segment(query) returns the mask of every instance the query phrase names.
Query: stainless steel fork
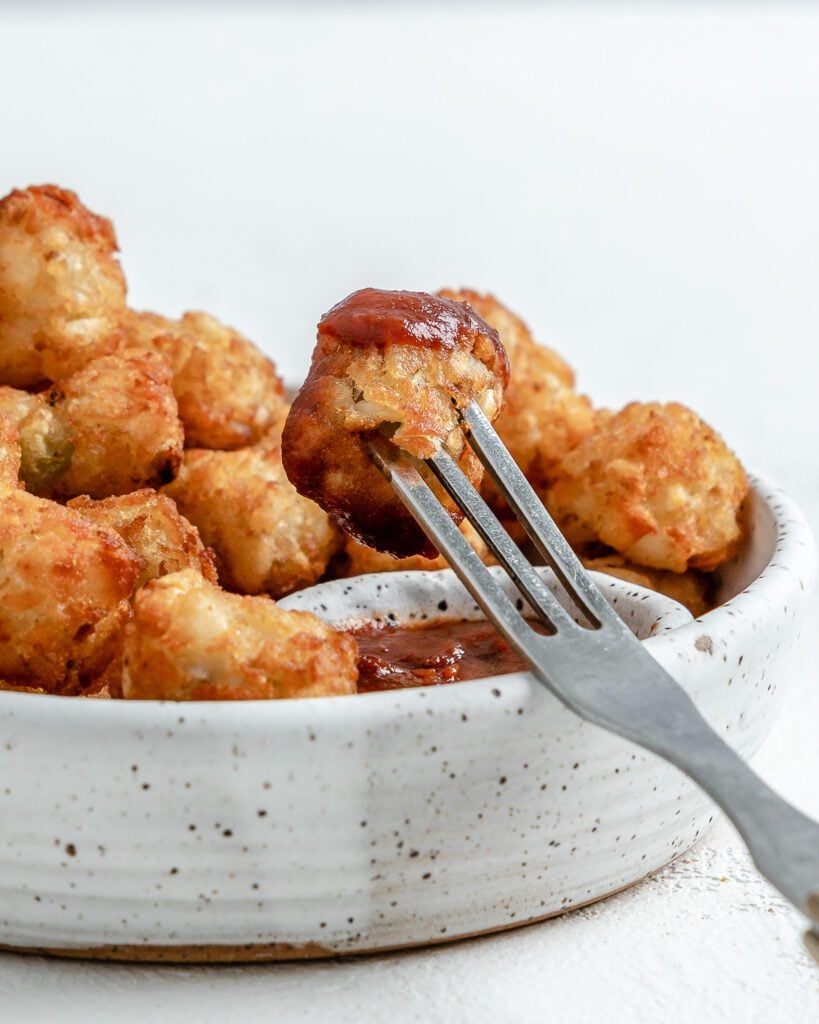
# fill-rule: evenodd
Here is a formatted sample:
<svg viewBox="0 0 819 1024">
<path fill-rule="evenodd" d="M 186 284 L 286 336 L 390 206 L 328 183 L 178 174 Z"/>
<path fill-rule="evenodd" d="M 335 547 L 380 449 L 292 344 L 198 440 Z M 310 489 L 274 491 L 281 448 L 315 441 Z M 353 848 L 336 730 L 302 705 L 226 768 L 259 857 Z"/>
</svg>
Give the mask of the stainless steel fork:
<svg viewBox="0 0 819 1024">
<path fill-rule="evenodd" d="M 535 676 L 578 715 L 663 757 L 693 779 L 725 812 L 743 838 L 759 871 L 811 921 L 805 944 L 819 963 L 819 825 L 791 806 L 766 785 L 710 727 L 685 692 L 636 639 L 596 587 L 478 406 L 472 402 L 460 415 L 469 442 L 514 513 L 588 624 L 581 627 L 554 597 L 456 463 L 443 449 L 422 464 L 399 450 L 384 437 L 372 441 L 370 454 L 414 517 L 512 648 L 526 660 Z M 535 633 L 455 525 L 425 480 L 430 469 L 491 550 L 549 633 Z"/>
</svg>

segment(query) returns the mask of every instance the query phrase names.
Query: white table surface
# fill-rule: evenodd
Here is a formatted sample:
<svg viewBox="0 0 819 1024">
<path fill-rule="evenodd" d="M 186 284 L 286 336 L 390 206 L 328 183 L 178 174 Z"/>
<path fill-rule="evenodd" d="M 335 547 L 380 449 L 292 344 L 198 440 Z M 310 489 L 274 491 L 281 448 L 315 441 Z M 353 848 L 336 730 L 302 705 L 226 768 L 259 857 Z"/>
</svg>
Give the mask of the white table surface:
<svg viewBox="0 0 819 1024">
<path fill-rule="evenodd" d="M 5 5 L 0 16 L 0 190 L 47 180 L 76 188 L 91 206 L 115 218 L 134 304 L 174 314 L 191 307 L 209 308 L 265 345 L 291 380 L 304 373 L 318 316 L 335 300 L 362 285 L 432 289 L 447 283 L 494 289 L 576 365 L 582 385 L 603 405 L 650 398 L 684 400 L 716 425 L 747 461 L 786 486 L 819 526 L 819 9 L 812 5 L 663 7 L 462 5 L 325 6 L 309 4 L 224 9 L 207 5 L 195 13 L 149 5 L 140 12 L 89 4 L 69 16 L 58 4 Z M 819 1020 L 819 974 L 800 947 L 798 917 L 754 872 L 732 831 L 723 823 L 677 864 L 620 896 L 548 923 L 443 948 L 343 962 L 198 969 L 61 962 L 34 957 L 0 956 L 0 1020 L 12 1022 L 128 1022 L 459 1021 L 798 1022 Z M 807 811 L 819 817 L 819 605 L 815 601 L 790 702 L 756 763 L 765 777 Z"/>
</svg>

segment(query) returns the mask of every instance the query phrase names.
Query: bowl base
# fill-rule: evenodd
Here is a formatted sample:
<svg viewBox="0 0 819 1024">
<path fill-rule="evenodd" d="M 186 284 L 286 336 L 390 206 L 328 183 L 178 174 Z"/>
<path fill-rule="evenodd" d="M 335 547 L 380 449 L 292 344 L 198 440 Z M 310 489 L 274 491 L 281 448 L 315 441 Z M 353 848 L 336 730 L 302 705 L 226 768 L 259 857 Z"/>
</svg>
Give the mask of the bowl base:
<svg viewBox="0 0 819 1024">
<path fill-rule="evenodd" d="M 666 864 L 624 885 L 588 900 L 580 901 L 538 916 L 481 930 L 409 943 L 362 948 L 335 949 L 315 943 L 297 944 L 279 943 L 166 945 L 158 944 L 117 944 L 88 947 L 25 947 L 0 944 L 0 952 L 7 952 L 69 959 L 164 964 L 233 964 L 337 958 L 351 956 L 367 956 L 415 950 L 473 939 L 527 927 L 606 900 L 633 887 L 674 861 L 676 856 Z"/>
</svg>

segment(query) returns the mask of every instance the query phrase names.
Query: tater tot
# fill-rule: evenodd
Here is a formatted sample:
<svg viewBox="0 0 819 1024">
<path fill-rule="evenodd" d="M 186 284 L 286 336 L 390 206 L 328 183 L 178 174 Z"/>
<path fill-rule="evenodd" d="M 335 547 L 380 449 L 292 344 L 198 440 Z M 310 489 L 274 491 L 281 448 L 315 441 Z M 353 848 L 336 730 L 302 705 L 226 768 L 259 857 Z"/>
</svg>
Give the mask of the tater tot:
<svg viewBox="0 0 819 1024">
<path fill-rule="evenodd" d="M 0 383 L 24 389 L 59 379 L 83 367 L 90 359 L 113 352 L 118 344 L 117 324 L 125 303 L 125 282 L 116 254 L 117 246 L 112 223 L 85 208 L 74 193 L 48 185 L 13 191 L 0 202 Z"/>
<path fill-rule="evenodd" d="M 195 449 L 186 450 L 178 478 L 164 489 L 164 493 L 174 499 L 183 515 L 197 527 L 203 540 L 214 551 L 220 580 L 223 586 L 248 594 L 266 593 L 279 597 L 317 582 L 341 544 L 341 534 L 324 511 L 317 505 L 297 492 L 284 474 L 280 449 L 257 446 L 230 452 Z"/>
<path fill-rule="evenodd" d="M 133 619 L 126 625 L 123 664 L 123 697 L 133 699 L 200 700 L 230 700 L 328 696 L 355 693 L 357 678 L 357 645 L 352 637 L 334 630 L 308 612 L 280 610 L 270 598 L 232 595 L 209 583 L 199 572 L 185 570 L 150 582 L 136 594 Z"/>
<path fill-rule="evenodd" d="M 30 491 L 41 496 L 64 498 L 85 492 L 97 497 L 127 492 L 142 485 L 164 483 L 174 475 L 181 458 L 184 431 L 178 418 L 167 364 L 157 355 L 129 349 L 120 354 L 98 358 L 76 373 L 53 385 L 47 393 L 35 394 L 0 385 L 0 412 L 13 418 L 17 423 L 22 454 L 21 477 Z"/>
<path fill-rule="evenodd" d="M 282 383 L 272 362 L 251 342 L 207 313 L 189 312 L 176 322 L 153 314 L 129 312 L 123 317 L 122 328 L 127 342 L 162 354 L 172 366 L 174 391 L 184 427 L 187 446 L 229 450 L 252 445 L 280 420 L 285 401 Z"/>
<path fill-rule="evenodd" d="M 139 560 L 116 534 L 91 522 L 80 513 L 20 490 L 6 492 L 0 499 L 0 665 L 0 679 L 54 691 L 69 686 L 80 687 L 101 673 L 115 652 L 112 641 L 128 613 L 127 598 L 131 595 L 139 572 Z"/>
<path fill-rule="evenodd" d="M 709 596 L 711 589 L 711 582 L 706 574 L 696 570 L 678 573 L 633 565 L 621 556 L 612 554 L 593 558 L 584 558 L 583 563 L 587 569 L 598 571 L 661 593 L 684 605 L 695 618 L 705 614 L 712 606 Z"/>
<path fill-rule="evenodd" d="M 20 477 L 30 492 L 43 496 L 50 495 L 53 481 L 66 471 L 71 461 L 73 447 L 70 431 L 57 412 L 41 394 L 34 394 L 7 386 L 0 386 L 0 412 L 14 420 L 17 425 L 21 454 Z"/>
<path fill-rule="evenodd" d="M 438 554 L 370 458 L 366 442 L 381 430 L 388 430 L 393 444 L 416 458 L 427 458 L 441 448 L 457 460 L 470 481 L 478 484 L 483 470 L 465 438 L 457 412 L 474 399 L 491 421 L 497 416 L 508 377 L 508 360 L 495 332 L 466 305 L 423 293 L 365 289 L 352 294 L 329 311 L 318 324 L 318 340 L 306 382 L 294 400 L 284 428 L 282 444 L 285 470 L 297 488 L 334 516 L 354 539 L 397 557 Z M 461 518 L 447 498 L 444 503 L 457 523 Z"/>
<path fill-rule="evenodd" d="M 497 332 L 509 359 L 511 371 L 509 388 L 513 386 L 515 371 L 515 359 L 533 348 L 541 354 L 543 368 L 570 387 L 574 386 L 575 376 L 573 369 L 556 351 L 536 342 L 525 322 L 490 293 L 481 293 L 471 289 L 441 289 L 438 294 L 451 300 L 466 304 Z M 504 398 L 504 406 L 508 398 L 508 388 Z"/>
<path fill-rule="evenodd" d="M 19 439 L 19 433 L 14 418 L 0 411 L 0 496 L 6 493 L 20 488 L 20 470 L 22 459 L 21 449 Z"/>
<path fill-rule="evenodd" d="M 719 436 L 693 412 L 680 404 L 632 403 L 615 415 L 601 421 L 598 430 L 562 458 L 556 482 L 547 494 L 547 505 L 571 543 L 580 545 L 599 540 L 636 564 L 680 573 L 690 568 L 711 570 L 735 554 L 743 534 L 739 512 L 749 486 L 741 465 Z"/>
<path fill-rule="evenodd" d="M 147 488 L 125 495 L 95 500 L 83 495 L 68 502 L 68 506 L 100 525 L 114 530 L 140 559 L 141 567 L 135 587 L 141 587 L 149 580 L 188 568 L 198 571 L 213 584 L 218 580 L 212 554 L 203 544 L 197 528 L 181 515 L 174 501 Z"/>
<path fill-rule="evenodd" d="M 503 407 L 494 426 L 513 458 L 536 489 L 542 491 L 553 478 L 559 459 L 594 429 L 594 413 L 589 399 L 574 390 L 574 372 L 557 352 L 536 342 L 524 322 L 491 295 L 467 290 L 444 290 L 440 294 L 467 304 L 499 333 L 500 339 L 508 354 L 511 370 L 510 381 L 505 393 Z M 485 491 L 497 502 L 496 490 L 487 478 Z"/>
<path fill-rule="evenodd" d="M 348 538 L 343 553 L 337 560 L 337 575 L 344 577 L 382 572 L 405 571 L 435 571 L 449 568 L 448 562 L 440 555 L 431 559 L 419 555 L 398 559 Z M 487 563 L 492 562 L 486 545 L 469 522 L 465 519 L 460 525 L 460 529 L 480 557 Z"/>
<path fill-rule="evenodd" d="M 280 448 L 281 450 L 283 430 L 289 413 L 290 405 L 286 401 L 282 403 L 271 419 L 270 424 L 256 443 L 256 447 L 264 449 L 268 451 L 279 450 L 279 459 L 281 456 Z"/>
<path fill-rule="evenodd" d="M 162 358 L 154 354 L 137 350 L 127 350 L 122 353 L 94 360 L 83 369 L 53 386 L 47 397 L 67 431 L 72 448 L 67 467 L 50 482 L 48 490 L 53 496 L 64 498 L 85 494 L 95 498 L 127 493 L 138 488 L 166 483 L 174 477 L 180 463 L 183 447 L 183 431 L 171 385 L 170 369 Z"/>
</svg>

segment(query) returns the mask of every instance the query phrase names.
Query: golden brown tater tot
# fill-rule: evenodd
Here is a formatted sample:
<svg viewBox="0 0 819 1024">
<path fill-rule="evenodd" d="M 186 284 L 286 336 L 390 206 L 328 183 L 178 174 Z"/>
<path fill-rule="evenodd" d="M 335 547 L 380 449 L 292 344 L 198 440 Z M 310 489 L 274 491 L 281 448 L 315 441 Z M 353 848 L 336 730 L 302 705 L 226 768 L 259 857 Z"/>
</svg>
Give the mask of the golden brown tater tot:
<svg viewBox="0 0 819 1024">
<path fill-rule="evenodd" d="M 203 541 L 214 550 L 220 580 L 223 586 L 248 594 L 266 593 L 278 597 L 317 582 L 343 541 L 340 532 L 320 507 L 297 492 L 285 475 L 279 449 L 257 446 L 230 452 L 195 449 L 186 450 L 178 478 L 163 491 L 175 500 L 180 510 L 198 529 Z"/>
<path fill-rule="evenodd" d="M 118 345 L 117 324 L 125 303 L 125 281 L 116 255 L 117 247 L 112 222 L 89 211 L 73 192 L 47 185 L 14 191 L 0 201 L 0 383 L 25 388 L 60 379 L 80 369 L 93 358 L 113 352 Z"/>
<path fill-rule="evenodd" d="M 180 512 L 172 499 L 147 488 L 126 495 L 94 500 L 84 495 L 67 502 L 68 506 L 100 525 L 114 530 L 140 559 L 141 568 L 135 587 L 140 588 L 149 580 L 188 568 L 197 570 L 212 583 L 218 582 L 212 554 L 202 543 L 198 530 Z"/>
<path fill-rule="evenodd" d="M 326 696 L 355 693 L 357 678 L 357 645 L 351 636 L 336 631 L 308 612 L 280 610 L 270 598 L 232 595 L 212 585 L 197 571 L 186 570 L 151 581 L 135 595 L 133 619 L 126 625 L 123 665 L 123 696 L 134 699 L 199 700 L 231 700 Z"/>
<path fill-rule="evenodd" d="M 680 404 L 632 403 L 615 415 L 601 422 L 597 431 L 562 458 L 558 476 L 547 497 L 547 505 L 572 544 L 581 545 L 598 540 L 617 551 L 634 564 L 681 573 L 690 568 L 710 570 L 734 555 L 743 535 L 739 512 L 749 486 L 742 466 L 721 438 L 693 412 Z"/>
</svg>

